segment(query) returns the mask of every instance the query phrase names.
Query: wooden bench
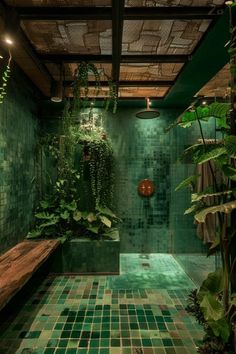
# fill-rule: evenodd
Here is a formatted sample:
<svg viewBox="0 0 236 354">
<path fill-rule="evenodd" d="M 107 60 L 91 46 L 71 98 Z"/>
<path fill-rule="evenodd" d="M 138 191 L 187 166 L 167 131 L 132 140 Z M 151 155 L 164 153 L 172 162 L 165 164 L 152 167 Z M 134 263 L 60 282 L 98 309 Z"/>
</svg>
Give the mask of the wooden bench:
<svg viewBox="0 0 236 354">
<path fill-rule="evenodd" d="M 54 251 L 58 246 L 60 242 L 56 240 L 42 240 L 38 241 L 24 241 L 18 244 L 0 256 L 0 311 L 9 301 L 25 284 L 32 276 L 35 272 L 48 258 Z"/>
</svg>

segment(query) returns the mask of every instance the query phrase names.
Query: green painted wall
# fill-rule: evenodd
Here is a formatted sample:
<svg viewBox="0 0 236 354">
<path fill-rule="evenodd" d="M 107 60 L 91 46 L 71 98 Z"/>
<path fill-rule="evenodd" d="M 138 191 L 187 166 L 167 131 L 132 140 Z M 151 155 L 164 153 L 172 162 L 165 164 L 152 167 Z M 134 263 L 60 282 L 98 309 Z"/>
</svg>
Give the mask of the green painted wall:
<svg viewBox="0 0 236 354">
<path fill-rule="evenodd" d="M 190 206 L 190 193 L 187 189 L 175 193 L 174 189 L 180 181 L 192 173 L 193 167 L 190 163 L 181 164 L 179 159 L 184 149 L 199 138 L 199 129 L 197 125 L 190 129 L 176 128 L 165 134 L 163 129 L 176 119 L 179 113 L 175 110 L 160 110 L 161 114 L 159 118 L 151 120 L 140 120 L 135 117 L 135 112 L 140 109 L 120 109 L 116 115 L 109 114 L 107 118 L 107 127 L 114 149 L 116 161 L 116 208 L 119 215 L 123 218 L 123 222 L 120 226 L 121 242 L 121 252 L 147 252 L 193 253 L 202 252 L 205 248 L 196 235 L 192 216 L 183 216 L 184 211 Z M 150 198 L 143 198 L 138 195 L 137 190 L 138 182 L 145 178 L 149 178 L 155 183 L 156 189 L 155 194 Z M 205 131 L 209 136 L 209 127 Z"/>
<path fill-rule="evenodd" d="M 4 102 L 0 107 L 0 253 L 9 248 L 24 238 L 28 231 L 32 218 L 32 212 L 35 202 L 35 176 L 36 172 L 35 153 L 35 147 L 38 132 L 37 127 L 37 113 L 35 101 L 31 88 L 23 74 L 15 70 L 14 75 L 14 80 L 10 79 L 9 86 L 7 90 L 7 96 Z"/>
</svg>

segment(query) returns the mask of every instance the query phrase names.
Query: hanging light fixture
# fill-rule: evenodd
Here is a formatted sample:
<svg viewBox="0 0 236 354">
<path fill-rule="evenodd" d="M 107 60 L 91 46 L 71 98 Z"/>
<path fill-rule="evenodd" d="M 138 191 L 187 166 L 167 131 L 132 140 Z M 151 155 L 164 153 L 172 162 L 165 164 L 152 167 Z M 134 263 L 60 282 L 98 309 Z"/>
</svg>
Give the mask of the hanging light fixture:
<svg viewBox="0 0 236 354">
<path fill-rule="evenodd" d="M 138 112 L 136 113 L 136 117 L 142 119 L 151 119 L 156 118 L 160 116 L 160 112 L 154 109 L 150 109 L 150 106 L 151 102 L 149 98 L 146 98 L 146 109 Z"/>
<path fill-rule="evenodd" d="M 62 101 L 63 97 L 63 66 L 64 65 L 60 64 L 59 69 L 59 81 L 53 81 L 51 87 L 51 101 L 58 103 Z"/>
</svg>

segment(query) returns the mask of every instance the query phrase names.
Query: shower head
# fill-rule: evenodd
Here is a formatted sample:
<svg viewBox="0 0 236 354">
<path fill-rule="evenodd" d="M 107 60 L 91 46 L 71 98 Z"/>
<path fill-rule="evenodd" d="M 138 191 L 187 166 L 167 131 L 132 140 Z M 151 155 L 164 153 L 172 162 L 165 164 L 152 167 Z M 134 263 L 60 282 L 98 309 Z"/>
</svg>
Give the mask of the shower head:
<svg viewBox="0 0 236 354">
<path fill-rule="evenodd" d="M 156 118 L 160 116 L 160 112 L 158 112 L 158 111 L 154 109 L 150 109 L 149 106 L 150 108 L 150 102 L 149 98 L 146 98 L 146 102 L 147 108 L 144 110 L 142 110 L 136 113 L 136 117 L 142 119 L 152 119 Z"/>
</svg>

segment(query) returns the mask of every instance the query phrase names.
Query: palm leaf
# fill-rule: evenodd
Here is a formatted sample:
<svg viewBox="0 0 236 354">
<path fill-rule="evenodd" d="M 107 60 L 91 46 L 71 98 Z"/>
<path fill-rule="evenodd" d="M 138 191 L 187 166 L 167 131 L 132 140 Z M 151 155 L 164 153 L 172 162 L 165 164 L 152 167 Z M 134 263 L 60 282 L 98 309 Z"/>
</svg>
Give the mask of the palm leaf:
<svg viewBox="0 0 236 354">
<path fill-rule="evenodd" d="M 197 164 L 201 164 L 208 161 L 215 159 L 216 159 L 221 156 L 227 153 L 226 148 L 224 147 L 216 147 L 210 151 L 203 153 L 198 156 L 195 161 Z"/>
<path fill-rule="evenodd" d="M 214 214 L 218 212 L 224 213 L 227 214 L 231 213 L 236 207 L 236 200 L 234 200 L 223 204 L 212 206 L 205 208 L 200 211 L 194 216 L 196 220 L 200 223 L 206 222 L 205 221 L 205 219 L 208 214 Z"/>
<path fill-rule="evenodd" d="M 196 183 L 196 181 L 199 176 L 200 175 L 193 175 L 191 176 L 190 176 L 179 183 L 175 189 L 175 191 L 177 191 L 182 188 L 187 187 L 190 185 L 192 185 L 195 181 Z"/>
<path fill-rule="evenodd" d="M 228 154 L 229 155 L 232 157 L 236 158 L 236 136 L 230 135 L 226 137 L 225 136 L 224 142 L 225 140 L 225 147 Z"/>
<path fill-rule="evenodd" d="M 226 118 L 230 109 L 230 103 L 224 103 L 214 102 L 208 106 L 209 108 L 209 115 L 210 117 L 221 118 Z"/>
<path fill-rule="evenodd" d="M 232 180 L 236 181 L 236 168 L 232 167 L 234 166 L 228 165 L 223 165 L 222 168 L 222 170 L 225 176 Z"/>
<path fill-rule="evenodd" d="M 221 103 L 215 102 L 207 106 L 200 106 L 196 108 L 193 106 L 198 102 L 194 102 L 192 106 L 193 109 L 191 111 L 190 107 L 178 117 L 176 121 L 166 128 L 165 131 L 166 132 L 170 130 L 177 125 L 179 125 L 184 128 L 190 127 L 197 119 L 203 120 L 207 120 L 212 117 L 220 119 L 220 126 L 226 127 L 228 128 L 226 121 L 230 107 L 230 103 Z"/>
</svg>

